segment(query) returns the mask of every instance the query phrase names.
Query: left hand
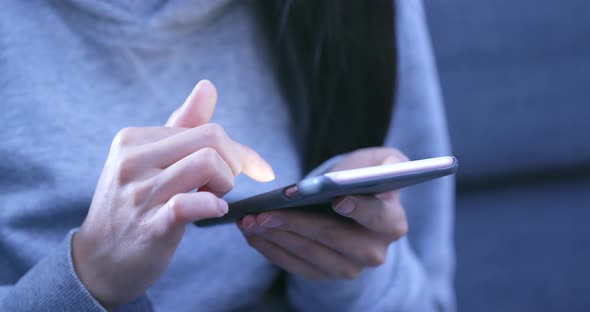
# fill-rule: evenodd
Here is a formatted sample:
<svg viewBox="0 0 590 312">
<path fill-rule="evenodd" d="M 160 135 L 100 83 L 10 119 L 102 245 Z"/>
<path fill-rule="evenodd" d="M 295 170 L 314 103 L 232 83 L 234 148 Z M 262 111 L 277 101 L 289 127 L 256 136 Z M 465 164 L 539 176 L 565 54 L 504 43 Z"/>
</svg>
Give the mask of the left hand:
<svg viewBox="0 0 590 312">
<path fill-rule="evenodd" d="M 330 215 L 294 210 L 278 210 L 247 216 L 238 222 L 238 226 L 245 236 L 249 244 L 275 264 L 289 272 L 297 274 L 311 280 L 338 279 L 355 279 L 364 268 L 378 266 L 384 263 L 389 245 L 404 236 L 409 231 L 404 209 L 401 204 L 399 190 L 369 196 L 347 196 L 335 199 L 332 203 L 332 208 L 338 213 L 355 221 L 351 222 Z M 333 171 L 407 161 L 407 157 L 397 150 L 383 147 L 359 149 L 350 154 L 332 168 Z"/>
</svg>

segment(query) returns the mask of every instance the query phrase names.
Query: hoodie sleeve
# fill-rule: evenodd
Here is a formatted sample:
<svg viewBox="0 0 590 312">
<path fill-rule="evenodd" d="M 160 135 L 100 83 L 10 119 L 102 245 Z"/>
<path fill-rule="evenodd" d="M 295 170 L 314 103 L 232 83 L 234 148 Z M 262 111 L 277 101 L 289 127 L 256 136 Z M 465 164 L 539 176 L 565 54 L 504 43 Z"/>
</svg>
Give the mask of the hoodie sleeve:
<svg viewBox="0 0 590 312">
<path fill-rule="evenodd" d="M 331 281 L 313 282 L 291 274 L 288 279 L 288 294 L 291 304 L 298 310 L 304 311 L 327 310 L 350 311 L 455 311 L 455 304 L 453 287 L 454 257 L 452 238 L 452 224 L 454 209 L 454 177 L 446 177 L 403 189 L 402 201 L 408 217 L 410 232 L 406 237 L 390 245 L 386 262 L 379 267 L 367 269 L 354 281 Z M 422 4 L 420 0 L 396 1 L 396 15 L 399 65 L 396 107 L 385 145 L 399 149 L 411 159 L 417 159 L 447 155 L 451 153 L 446 121 L 438 81 Z"/>
</svg>

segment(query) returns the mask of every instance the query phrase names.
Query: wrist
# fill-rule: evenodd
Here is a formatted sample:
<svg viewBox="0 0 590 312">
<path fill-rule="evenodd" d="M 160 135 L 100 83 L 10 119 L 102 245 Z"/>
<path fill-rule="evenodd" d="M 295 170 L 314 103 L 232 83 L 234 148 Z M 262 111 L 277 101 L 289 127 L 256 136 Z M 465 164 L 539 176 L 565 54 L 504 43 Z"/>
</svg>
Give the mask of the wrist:
<svg viewBox="0 0 590 312">
<path fill-rule="evenodd" d="M 93 259 L 98 258 L 92 254 L 93 247 L 82 226 L 74 235 L 72 239 L 72 261 L 76 275 L 80 281 L 96 301 L 104 308 L 109 311 L 113 310 L 117 305 L 115 297 L 113 294 L 113 288 L 107 280 L 107 272 L 103 272 Z"/>
</svg>

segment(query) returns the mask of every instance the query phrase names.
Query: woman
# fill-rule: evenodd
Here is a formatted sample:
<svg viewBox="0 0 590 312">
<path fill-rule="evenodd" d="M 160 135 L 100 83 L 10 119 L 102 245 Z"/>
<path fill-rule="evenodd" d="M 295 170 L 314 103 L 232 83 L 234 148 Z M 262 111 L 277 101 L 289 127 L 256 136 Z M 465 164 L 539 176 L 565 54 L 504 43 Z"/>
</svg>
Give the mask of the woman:
<svg viewBox="0 0 590 312">
<path fill-rule="evenodd" d="M 227 202 L 295 182 L 307 171 L 332 158 L 318 170 L 338 170 L 407 160 L 395 147 L 414 159 L 450 153 L 420 2 L 400 1 L 394 10 L 392 3 L 353 4 L 336 1 L 269 2 L 180 0 L 24 2 L 5 2 L 0 14 L 2 119 L 2 167 L 0 305 L 4 310 L 41 311 L 151 311 L 228 311 L 264 304 L 265 292 L 283 282 L 282 295 L 285 305 L 300 310 L 333 310 L 418 311 L 453 310 L 451 225 L 452 180 L 442 179 L 404 190 L 402 203 L 399 191 L 373 196 L 352 196 L 335 200 L 333 210 L 354 222 L 312 212 L 280 211 L 245 217 L 238 225 L 201 229 L 189 223 L 227 213 Z M 180 108 L 175 107 L 197 77 L 206 77 L 217 83 L 217 89 L 207 79 L 199 82 Z M 395 19 L 398 49 L 392 39 Z M 174 111 L 164 126 L 158 128 L 170 111 Z M 406 238 L 407 222 L 413 230 Z"/>
</svg>

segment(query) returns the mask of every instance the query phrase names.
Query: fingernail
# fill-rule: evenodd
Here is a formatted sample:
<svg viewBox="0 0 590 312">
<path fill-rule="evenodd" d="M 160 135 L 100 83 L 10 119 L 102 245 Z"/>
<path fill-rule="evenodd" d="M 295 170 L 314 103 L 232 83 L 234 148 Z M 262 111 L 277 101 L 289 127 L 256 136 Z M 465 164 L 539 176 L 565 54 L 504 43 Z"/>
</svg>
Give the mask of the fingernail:
<svg viewBox="0 0 590 312">
<path fill-rule="evenodd" d="M 263 159 L 259 159 L 258 161 L 258 165 L 257 165 L 260 170 L 260 176 L 261 182 L 268 182 L 273 181 L 276 177 L 273 169 L 271 165 Z"/>
<path fill-rule="evenodd" d="M 183 110 L 187 107 L 188 107 L 192 99 L 196 94 L 202 86 L 205 81 L 206 80 L 200 80 L 193 88 L 191 91 L 191 92 L 184 102 L 178 110 L 179 112 Z"/>
<path fill-rule="evenodd" d="M 346 215 L 347 215 L 353 212 L 356 207 L 356 205 L 352 200 L 345 198 L 347 199 L 342 200 L 335 208 L 336 211 L 341 214 Z"/>
<path fill-rule="evenodd" d="M 275 180 L 276 177 L 274 171 L 270 166 L 269 164 L 269 168 L 266 174 L 266 182 L 269 182 Z"/>
<path fill-rule="evenodd" d="M 392 156 L 388 156 L 387 159 L 386 157 L 382 163 L 383 165 L 390 164 L 398 163 L 402 161 L 403 160 L 396 158 L 398 157 Z"/>
<path fill-rule="evenodd" d="M 248 215 L 244 217 L 242 221 L 242 226 L 244 230 L 250 232 L 254 227 L 256 222 L 255 221 L 253 217 L 249 215 Z"/>
<path fill-rule="evenodd" d="M 218 208 L 221 213 L 222 216 L 226 214 L 227 214 L 229 209 L 228 204 L 225 200 L 221 199 L 219 199 L 219 203 Z"/>
<path fill-rule="evenodd" d="M 269 215 L 260 225 L 260 226 L 268 228 L 273 228 L 280 227 L 282 224 L 282 222 L 279 217 Z"/>
<path fill-rule="evenodd" d="M 247 229 L 244 225 L 243 219 L 237 223 L 239 230 L 247 237 L 251 236 L 254 234 L 248 230 Z"/>
</svg>

